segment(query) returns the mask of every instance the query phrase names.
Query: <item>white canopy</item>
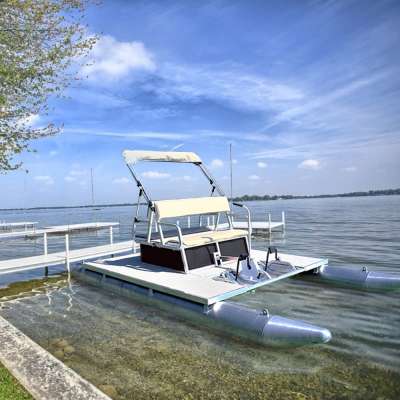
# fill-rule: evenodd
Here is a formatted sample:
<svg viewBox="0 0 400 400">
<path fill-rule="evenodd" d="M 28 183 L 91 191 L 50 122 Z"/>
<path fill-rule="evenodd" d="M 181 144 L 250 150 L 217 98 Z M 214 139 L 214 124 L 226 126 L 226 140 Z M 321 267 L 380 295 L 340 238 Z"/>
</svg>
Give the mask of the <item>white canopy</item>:
<svg viewBox="0 0 400 400">
<path fill-rule="evenodd" d="M 134 164 L 140 161 L 153 161 L 166 162 L 189 163 L 201 163 L 200 157 L 196 154 L 192 152 L 180 152 L 170 151 L 166 152 L 158 151 L 152 151 L 130 150 L 124 150 L 122 154 L 127 164 Z"/>
</svg>

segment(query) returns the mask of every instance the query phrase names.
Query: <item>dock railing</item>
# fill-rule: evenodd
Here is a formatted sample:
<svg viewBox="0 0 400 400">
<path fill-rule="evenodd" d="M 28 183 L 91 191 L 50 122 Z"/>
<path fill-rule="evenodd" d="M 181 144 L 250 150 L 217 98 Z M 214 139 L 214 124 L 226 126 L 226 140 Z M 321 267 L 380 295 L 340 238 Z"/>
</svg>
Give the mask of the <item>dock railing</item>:
<svg viewBox="0 0 400 400">
<path fill-rule="evenodd" d="M 136 246 L 134 240 L 130 246 L 127 245 L 132 241 L 114 243 L 114 232 L 113 227 L 120 224 L 118 222 L 97 223 L 77 224 L 58 226 L 51 226 L 33 231 L 25 232 L 13 232 L 8 235 L 0 235 L 2 239 L 24 237 L 43 237 L 43 253 L 36 256 L 33 256 L 11 260 L 0 261 L 0 274 L 20 270 L 39 268 L 41 263 L 44 267 L 46 277 L 48 274 L 48 265 L 64 264 L 70 273 L 70 264 L 78 259 L 84 260 L 86 255 L 91 258 L 96 255 L 95 250 L 99 248 L 99 256 L 104 253 L 107 254 L 120 253 L 123 251 L 136 250 Z M 86 248 L 75 250 L 71 250 L 70 235 L 73 232 L 78 232 L 84 230 L 100 230 L 108 228 L 109 235 L 109 244 L 103 245 L 93 248 Z M 49 235 L 64 236 L 64 251 L 53 253 L 49 253 Z"/>
</svg>

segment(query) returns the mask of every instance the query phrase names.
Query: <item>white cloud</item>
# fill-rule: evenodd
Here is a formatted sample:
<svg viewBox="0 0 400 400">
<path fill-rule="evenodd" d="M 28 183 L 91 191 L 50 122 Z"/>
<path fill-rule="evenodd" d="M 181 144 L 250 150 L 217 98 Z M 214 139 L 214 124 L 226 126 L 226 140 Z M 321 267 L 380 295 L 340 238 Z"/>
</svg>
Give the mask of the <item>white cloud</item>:
<svg viewBox="0 0 400 400">
<path fill-rule="evenodd" d="M 252 174 L 254 175 L 251 175 L 247 178 L 250 180 L 257 181 L 255 180 L 260 180 L 260 177 L 258 175 Z"/>
<path fill-rule="evenodd" d="M 184 146 L 184 143 L 180 143 L 180 144 L 173 146 L 170 151 L 175 151 Z"/>
<path fill-rule="evenodd" d="M 71 176 L 81 176 L 86 175 L 87 171 L 79 169 L 74 169 L 69 172 L 70 177 Z"/>
<path fill-rule="evenodd" d="M 73 165 L 72 163 L 72 168 L 68 173 L 68 175 L 64 177 L 64 180 L 67 182 L 74 182 L 79 180 L 83 177 L 87 175 L 88 171 L 81 169 L 80 165 L 78 163 L 74 163 Z M 80 181 L 79 184 L 84 184 L 83 181 Z"/>
<path fill-rule="evenodd" d="M 259 149 L 254 152 L 245 153 L 247 156 L 253 159 L 264 159 L 268 158 L 279 159 L 298 159 L 300 158 L 307 159 L 318 153 L 326 158 L 339 155 L 341 156 L 345 153 L 354 155 L 355 152 L 369 152 L 371 148 L 375 149 L 379 147 L 390 145 L 391 146 L 400 146 L 400 137 L 397 130 L 378 134 L 374 133 L 369 135 L 364 135 L 364 137 L 341 135 L 334 137 L 320 137 L 319 134 L 306 137 L 297 134 L 288 140 L 286 136 L 282 135 L 277 148 Z"/>
<path fill-rule="evenodd" d="M 308 159 L 303 161 L 297 166 L 300 168 L 315 170 L 319 169 L 320 167 L 320 161 L 319 161 L 315 159 Z"/>
<path fill-rule="evenodd" d="M 169 178 L 170 176 L 170 174 L 157 171 L 147 171 L 142 173 L 142 176 L 146 178 L 153 179 L 158 179 Z"/>
<path fill-rule="evenodd" d="M 191 138 L 194 135 L 181 133 L 169 132 L 148 131 L 136 132 L 125 132 L 103 131 L 99 131 L 98 129 L 76 128 L 68 128 L 64 129 L 64 133 L 79 134 L 79 135 L 84 134 L 96 136 L 116 137 L 128 139 L 132 140 L 147 139 L 173 140 L 173 141 Z"/>
<path fill-rule="evenodd" d="M 110 109 L 117 108 L 130 107 L 130 111 L 133 106 L 130 100 L 126 99 L 119 95 L 111 93 L 110 91 L 104 91 L 103 89 L 97 90 L 91 88 L 91 90 L 86 89 L 82 88 L 70 88 L 66 94 L 75 100 L 77 102 L 86 105 L 88 105 L 92 108 L 97 107 L 95 108 Z"/>
<path fill-rule="evenodd" d="M 130 182 L 131 181 L 127 178 L 125 177 L 121 177 L 119 178 L 115 178 L 113 181 L 113 183 L 118 184 L 126 184 Z"/>
<path fill-rule="evenodd" d="M 257 162 L 257 166 L 260 168 L 266 168 L 267 166 L 268 165 L 264 162 L 261 161 Z"/>
<path fill-rule="evenodd" d="M 355 172 L 357 169 L 357 167 L 353 166 L 348 166 L 350 167 L 346 167 L 345 166 L 344 171 L 349 172 Z"/>
<path fill-rule="evenodd" d="M 59 152 L 55 150 L 53 150 L 49 152 L 49 154 L 52 158 L 53 157 L 59 154 Z"/>
<path fill-rule="evenodd" d="M 232 164 L 238 164 L 238 160 L 236 159 L 232 159 Z"/>
<path fill-rule="evenodd" d="M 263 128 L 267 129 L 283 122 L 291 121 L 291 122 L 300 117 L 305 116 L 311 113 L 315 115 L 316 114 L 315 110 L 320 109 L 324 109 L 329 105 L 342 98 L 351 95 L 351 94 L 375 83 L 385 77 L 385 73 L 380 72 L 371 75 L 367 77 L 353 80 L 344 85 L 337 88 L 329 93 L 314 97 L 310 96 L 307 100 L 302 102 L 291 108 L 286 109 L 274 117 L 273 121 Z"/>
<path fill-rule="evenodd" d="M 52 185 L 54 184 L 54 180 L 51 176 L 45 175 L 38 175 L 40 176 L 35 176 L 34 179 L 35 180 L 42 183 L 46 185 Z"/>
<path fill-rule="evenodd" d="M 196 179 L 189 175 L 186 175 L 182 176 L 175 176 L 170 179 L 174 181 L 179 181 L 192 182 L 196 180 Z"/>
<path fill-rule="evenodd" d="M 186 101 L 198 101 L 202 99 L 209 99 L 229 104 L 233 107 L 240 110 L 263 111 L 274 109 L 279 112 L 287 108 L 282 105 L 295 100 L 300 100 L 305 96 L 299 89 L 263 76 L 248 73 L 236 65 L 205 65 L 199 66 L 167 64 L 160 68 L 158 72 L 162 82 L 147 83 L 143 88 L 157 93 L 162 100 L 170 101 L 177 98 Z"/>
<path fill-rule="evenodd" d="M 224 162 L 220 159 L 213 159 L 211 162 L 210 167 L 213 168 L 220 168 L 224 166 Z"/>
<path fill-rule="evenodd" d="M 88 64 L 82 68 L 81 73 L 86 76 L 91 80 L 101 83 L 113 81 L 114 82 L 118 80 L 129 76 L 136 71 L 152 71 L 156 68 L 152 55 L 145 47 L 143 43 L 135 41 L 129 42 L 121 42 L 109 35 L 102 35 L 90 53 Z"/>
</svg>

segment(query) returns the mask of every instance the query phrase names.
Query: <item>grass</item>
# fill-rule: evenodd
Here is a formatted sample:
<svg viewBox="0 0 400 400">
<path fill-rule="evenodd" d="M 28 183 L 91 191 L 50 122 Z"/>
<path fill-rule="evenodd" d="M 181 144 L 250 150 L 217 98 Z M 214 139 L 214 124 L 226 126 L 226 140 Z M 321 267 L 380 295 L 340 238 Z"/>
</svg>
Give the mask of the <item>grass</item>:
<svg viewBox="0 0 400 400">
<path fill-rule="evenodd" d="M 34 399 L 11 374 L 4 366 L 0 364 L 0 400 L 29 400 Z"/>
</svg>

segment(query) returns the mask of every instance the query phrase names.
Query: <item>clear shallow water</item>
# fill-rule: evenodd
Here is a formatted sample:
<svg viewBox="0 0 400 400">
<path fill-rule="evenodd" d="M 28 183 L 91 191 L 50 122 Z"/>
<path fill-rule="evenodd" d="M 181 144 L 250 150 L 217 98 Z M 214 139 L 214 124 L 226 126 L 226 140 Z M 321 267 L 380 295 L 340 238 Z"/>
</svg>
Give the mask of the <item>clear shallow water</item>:
<svg viewBox="0 0 400 400">
<path fill-rule="evenodd" d="M 112 385 L 116 399 L 147 398 L 308 398 L 400 398 L 400 293 L 369 293 L 350 289 L 318 284 L 309 280 L 291 279 L 236 299 L 255 308 L 268 308 L 272 313 L 305 320 L 330 329 L 334 337 L 328 345 L 291 349 L 276 349 L 266 348 L 203 326 L 198 318 L 183 317 L 156 307 L 150 307 L 140 300 L 132 301 L 74 281 L 71 290 L 63 281 L 58 289 L 52 286 L 34 296 L 2 302 L 1 314 L 96 385 Z M 400 270 L 400 196 L 387 197 L 277 201 L 250 204 L 258 220 L 268 208 L 278 219 L 283 208 L 287 215 L 286 235 L 274 234 L 273 244 L 283 251 L 329 258 L 331 264 L 359 266 L 364 265 L 377 269 Z M 90 221 L 91 211 L 78 209 L 49 211 L 29 214 L 2 215 L 0 219 L 14 220 L 35 219 L 46 225 Z M 120 239 L 129 239 L 131 207 L 101 209 L 92 220 L 121 221 Z M 0 255 L 10 258 L 30 254 L 27 242 L 0 242 Z M 99 243 L 95 234 L 74 235 L 73 246 Z M 55 340 L 63 338 L 74 352 L 62 351 Z M 259 238 L 254 244 L 258 248 L 266 247 L 266 243 Z M 55 239 L 55 246 L 62 246 L 62 240 Z M 105 232 L 101 240 L 108 241 Z M 0 277 L 0 285 L 6 281 Z"/>
</svg>

